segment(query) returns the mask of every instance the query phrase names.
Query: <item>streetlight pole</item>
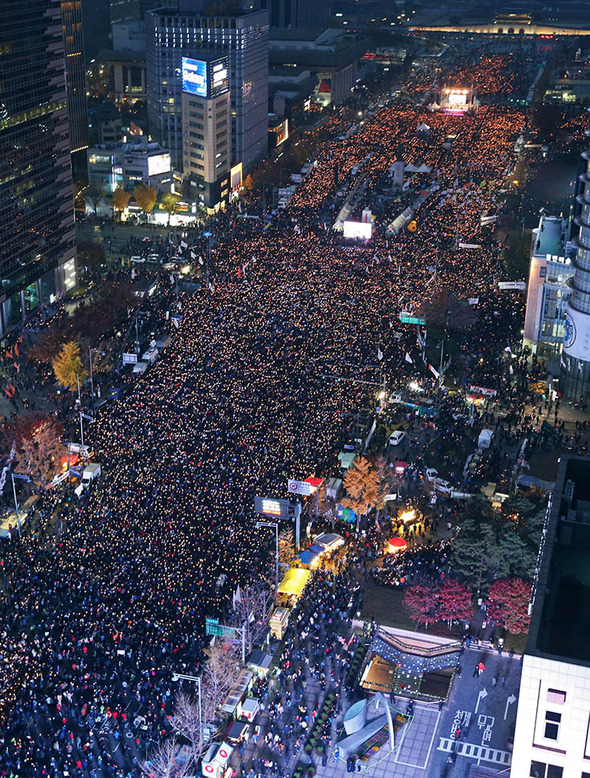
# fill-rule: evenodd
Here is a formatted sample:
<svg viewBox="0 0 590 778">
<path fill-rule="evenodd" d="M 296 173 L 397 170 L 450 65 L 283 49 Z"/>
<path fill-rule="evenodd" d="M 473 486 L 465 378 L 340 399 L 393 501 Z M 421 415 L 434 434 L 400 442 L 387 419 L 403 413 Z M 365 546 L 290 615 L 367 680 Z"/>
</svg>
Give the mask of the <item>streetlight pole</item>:
<svg viewBox="0 0 590 778">
<path fill-rule="evenodd" d="M 205 271 L 205 279 L 207 284 L 209 284 L 210 276 L 210 271 L 211 249 L 211 240 L 213 233 L 211 232 L 204 232 L 202 236 L 208 239 L 206 260 Z"/>
<path fill-rule="evenodd" d="M 90 374 L 91 390 L 91 394 L 92 402 L 94 399 L 94 394 L 93 375 L 93 371 L 92 354 L 93 348 L 89 347 L 89 358 Z"/>
<path fill-rule="evenodd" d="M 197 684 L 198 700 L 199 722 L 199 728 L 202 735 L 202 682 L 201 677 L 192 676 L 174 672 L 172 678 L 173 681 L 180 680 L 188 680 Z"/>
<path fill-rule="evenodd" d="M 16 516 L 19 539 L 21 535 L 21 524 L 15 485 L 15 478 L 28 482 L 31 480 L 29 476 L 25 475 L 18 474 L 11 470 L 11 476 Z"/>
<path fill-rule="evenodd" d="M 279 573 L 279 525 L 275 522 L 264 522 L 258 521 L 256 524 L 256 528 L 266 527 L 275 529 L 276 552 L 275 565 L 275 603 L 278 599 Z"/>
</svg>

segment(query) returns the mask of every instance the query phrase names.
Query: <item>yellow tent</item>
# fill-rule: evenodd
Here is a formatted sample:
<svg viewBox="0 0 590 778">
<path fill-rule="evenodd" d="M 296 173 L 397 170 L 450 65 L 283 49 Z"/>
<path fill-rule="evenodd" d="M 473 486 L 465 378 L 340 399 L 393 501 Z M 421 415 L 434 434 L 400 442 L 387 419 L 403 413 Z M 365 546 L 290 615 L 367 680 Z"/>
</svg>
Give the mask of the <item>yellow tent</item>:
<svg viewBox="0 0 590 778">
<path fill-rule="evenodd" d="M 299 597 L 305 586 L 310 575 L 310 571 L 302 568 L 289 568 L 278 588 L 279 595 L 285 595 L 288 597 L 292 596 Z"/>
</svg>

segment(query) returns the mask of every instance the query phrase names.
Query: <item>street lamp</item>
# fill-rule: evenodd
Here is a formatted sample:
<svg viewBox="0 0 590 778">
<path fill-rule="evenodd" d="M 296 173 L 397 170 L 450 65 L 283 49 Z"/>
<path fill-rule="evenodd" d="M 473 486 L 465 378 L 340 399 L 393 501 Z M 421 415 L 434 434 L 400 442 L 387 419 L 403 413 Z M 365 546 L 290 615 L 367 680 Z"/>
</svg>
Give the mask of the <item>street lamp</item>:
<svg viewBox="0 0 590 778">
<path fill-rule="evenodd" d="M 279 601 L 278 600 L 279 572 L 279 525 L 275 522 L 270 522 L 256 521 L 256 528 L 266 527 L 275 529 L 276 550 L 275 581 L 275 602 Z"/>
<path fill-rule="evenodd" d="M 12 483 L 16 517 L 17 521 L 17 526 L 19 535 L 19 539 L 21 535 L 21 525 L 16 492 L 15 482 L 15 478 L 26 482 L 30 482 L 30 477 L 26 475 L 22 474 L 17 474 L 12 471 L 11 474 Z"/>
<path fill-rule="evenodd" d="M 104 356 L 104 352 L 90 346 L 89 351 L 89 361 L 90 371 L 91 393 L 91 397 L 94 401 L 94 392 L 93 375 L 93 371 L 92 352 L 95 351 L 102 356 Z"/>
<path fill-rule="evenodd" d="M 203 730 L 202 725 L 202 684 L 201 677 L 192 676 L 180 673 L 174 672 L 172 676 L 172 681 L 176 682 L 180 680 L 187 680 L 197 684 L 198 700 L 199 722 L 199 727 L 201 734 Z"/>
<path fill-rule="evenodd" d="M 205 236 L 208 240 L 207 251 L 207 257 L 205 269 L 205 279 L 207 284 L 209 284 L 210 265 L 211 253 L 211 240 L 213 233 L 211 232 L 202 232 L 204 238 Z"/>
</svg>

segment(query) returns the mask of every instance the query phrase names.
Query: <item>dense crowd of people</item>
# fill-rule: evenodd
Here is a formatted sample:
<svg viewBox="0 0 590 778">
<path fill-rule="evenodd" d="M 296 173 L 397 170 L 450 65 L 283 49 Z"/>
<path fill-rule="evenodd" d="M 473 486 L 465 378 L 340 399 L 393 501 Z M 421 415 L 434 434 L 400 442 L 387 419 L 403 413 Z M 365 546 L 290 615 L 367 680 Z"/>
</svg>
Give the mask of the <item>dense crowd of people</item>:
<svg viewBox="0 0 590 778">
<path fill-rule="evenodd" d="M 212 286 L 195 297 L 181 297 L 182 321 L 165 356 L 139 381 L 133 394 L 99 415 L 91 430 L 92 444 L 103 466 L 103 478 L 78 504 L 57 494 L 44 495 L 34 530 L 0 551 L 3 676 L 0 682 L 0 775 L 39 776 L 137 775 L 136 760 L 166 732 L 173 693 L 172 674 L 181 664 L 196 673 L 203 659 L 204 618 L 219 611 L 236 584 L 267 574 L 266 550 L 254 523 L 254 496 L 286 496 L 286 479 L 333 475 L 336 470 L 345 414 L 362 406 L 369 390 L 358 380 L 383 375 L 389 385 L 419 369 L 405 358 L 415 350 L 415 332 L 407 326 L 400 341 L 392 339 L 400 310 L 417 310 L 441 280 L 461 298 L 478 297 L 478 326 L 464 346 L 478 353 L 504 340 L 513 323 L 512 311 L 498 311 L 499 248 L 479 218 L 497 208 L 498 193 L 513 162 L 513 145 L 525 118 L 519 110 L 483 107 L 477 116 L 428 115 L 429 134 L 415 133 L 424 116 L 422 109 L 393 107 L 383 109 L 344 145 L 335 138 L 324 145 L 316 168 L 298 190 L 289 209 L 264 228 L 255 220 L 239 223 L 234 213 L 217 235 Z M 377 225 L 371 245 L 347 246 L 319 221 L 317 211 L 333 199 L 335 179 L 346 180 L 355 164 L 371 156 L 361 171 L 369 192 L 390 165 L 401 145 L 406 162 L 424 162 L 431 170 L 416 233 L 386 234 L 386 223 Z M 322 640 L 342 654 L 324 620 L 345 601 L 346 577 L 319 591 L 304 624 L 322 624 Z M 309 653 L 318 628 L 308 627 L 287 648 L 291 663 L 282 682 L 282 694 L 298 692 L 298 668 Z M 408 553 L 406 576 L 421 568 L 414 555 L 425 554 L 423 565 L 437 565 L 428 549 Z M 301 722 L 290 722 L 289 743 L 301 737 Z M 322 668 L 320 659 L 317 674 L 341 673 L 338 662 Z M 458 246 L 461 241 L 481 245 L 477 253 Z M 60 532 L 50 531 L 57 516 Z"/>
</svg>

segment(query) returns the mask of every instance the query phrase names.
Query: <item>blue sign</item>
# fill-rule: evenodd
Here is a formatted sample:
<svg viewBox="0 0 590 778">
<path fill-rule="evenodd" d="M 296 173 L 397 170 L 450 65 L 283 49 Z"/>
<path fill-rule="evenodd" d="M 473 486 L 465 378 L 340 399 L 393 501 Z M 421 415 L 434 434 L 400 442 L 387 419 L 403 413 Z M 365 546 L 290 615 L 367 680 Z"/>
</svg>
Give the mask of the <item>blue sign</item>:
<svg viewBox="0 0 590 778">
<path fill-rule="evenodd" d="M 208 98 L 208 89 L 207 62 L 184 57 L 182 59 L 182 91 L 199 96 L 204 98 Z"/>
</svg>

